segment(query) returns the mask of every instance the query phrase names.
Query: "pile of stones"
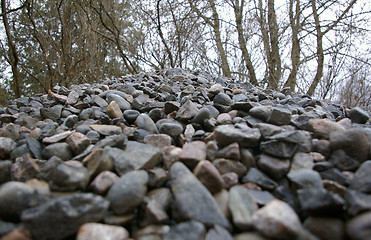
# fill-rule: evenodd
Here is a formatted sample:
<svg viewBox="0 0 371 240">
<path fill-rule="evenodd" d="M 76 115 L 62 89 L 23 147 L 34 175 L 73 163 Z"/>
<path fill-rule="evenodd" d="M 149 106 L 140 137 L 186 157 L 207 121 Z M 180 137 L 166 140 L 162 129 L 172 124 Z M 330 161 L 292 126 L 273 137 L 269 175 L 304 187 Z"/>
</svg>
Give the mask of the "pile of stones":
<svg viewBox="0 0 371 240">
<path fill-rule="evenodd" d="M 371 239 L 371 129 L 368 113 L 359 108 L 348 108 L 317 100 L 285 90 L 280 92 L 251 86 L 221 77 L 214 77 L 199 71 L 191 72 L 176 68 L 161 71 L 127 76 L 117 79 L 107 79 L 94 84 L 83 84 L 66 87 L 56 86 L 48 94 L 14 99 L 0 109 L 0 236 L 4 239 L 33 239 L 37 240 L 84 239 L 138 239 L 142 240 L 173 239 L 236 240 L 293 239 L 314 240 Z"/>
</svg>

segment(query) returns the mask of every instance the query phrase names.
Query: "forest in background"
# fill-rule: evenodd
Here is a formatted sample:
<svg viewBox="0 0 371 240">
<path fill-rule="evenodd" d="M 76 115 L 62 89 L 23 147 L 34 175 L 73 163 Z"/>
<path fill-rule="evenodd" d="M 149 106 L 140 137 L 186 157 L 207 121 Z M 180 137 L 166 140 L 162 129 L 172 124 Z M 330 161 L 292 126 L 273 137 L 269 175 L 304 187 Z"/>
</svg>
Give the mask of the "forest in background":
<svg viewBox="0 0 371 240">
<path fill-rule="evenodd" d="M 351 107 L 360 106 L 371 111 L 371 68 L 370 55 L 371 37 L 370 30 L 371 4 L 366 0 L 136 0 L 79 0 L 47 0 L 43 1 L 29 0 L 1 0 L 0 85 L 0 104 L 12 97 L 28 96 L 40 92 L 45 92 L 56 84 L 66 86 L 147 71 L 178 67 L 186 69 L 207 71 L 212 74 L 230 77 L 237 81 L 279 90 L 285 88 L 321 99 L 328 99 Z"/>
</svg>

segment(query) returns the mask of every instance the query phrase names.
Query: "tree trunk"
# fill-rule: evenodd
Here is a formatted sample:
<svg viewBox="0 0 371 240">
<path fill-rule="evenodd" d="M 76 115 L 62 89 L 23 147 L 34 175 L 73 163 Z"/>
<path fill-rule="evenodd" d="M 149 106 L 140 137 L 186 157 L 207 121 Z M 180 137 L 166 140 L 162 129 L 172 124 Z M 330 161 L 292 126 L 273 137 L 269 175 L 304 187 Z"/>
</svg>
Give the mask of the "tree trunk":
<svg viewBox="0 0 371 240">
<path fill-rule="evenodd" d="M 6 0 L 1 0 L 1 5 L 3 22 L 5 29 L 6 34 L 9 48 L 9 61 L 12 69 L 13 77 L 13 90 L 16 98 L 18 98 L 21 96 L 20 89 L 19 77 L 18 68 L 18 64 L 19 60 L 14 41 L 13 40 L 10 30 L 9 22 L 7 16 Z"/>
<path fill-rule="evenodd" d="M 223 44 L 221 38 L 220 28 L 219 15 L 218 15 L 214 0 L 209 0 L 213 13 L 213 18 L 214 22 L 213 27 L 215 35 L 216 42 L 217 48 L 219 52 L 222 63 L 222 69 L 224 76 L 229 77 L 231 77 L 231 73 L 230 68 L 228 62 L 227 56 L 223 47 Z"/>
<path fill-rule="evenodd" d="M 244 38 L 244 33 L 243 35 L 244 30 L 242 24 L 243 10 L 244 4 L 244 0 L 242 0 L 240 4 L 239 1 L 240 0 L 236 0 L 234 9 L 236 21 L 236 25 L 238 34 L 238 39 L 241 51 L 242 51 L 242 55 L 249 73 L 249 79 L 250 83 L 254 85 L 258 85 L 257 81 L 254 67 L 251 61 L 251 57 L 248 51 L 247 52 L 246 42 Z"/>
<path fill-rule="evenodd" d="M 279 39 L 278 27 L 276 17 L 274 2 L 274 0 L 268 0 L 268 24 L 270 36 L 271 48 L 271 60 L 270 58 L 271 65 L 270 67 L 271 71 L 270 78 L 271 78 L 270 82 L 272 83 L 272 88 L 277 89 L 279 81 L 281 77 L 281 60 L 279 50 L 279 42 L 278 37 Z"/>
<path fill-rule="evenodd" d="M 292 49 L 291 53 L 292 67 L 289 77 L 284 86 L 285 87 L 289 87 L 291 91 L 294 91 L 296 86 L 297 74 L 300 63 L 300 43 L 298 37 L 299 30 L 300 24 L 300 0 L 296 0 L 296 4 L 295 17 L 293 8 L 294 0 L 290 0 L 289 6 L 290 24 L 292 31 Z"/>
<path fill-rule="evenodd" d="M 315 0 L 311 0 L 313 15 L 315 21 L 315 25 L 317 36 L 317 53 L 316 51 L 317 57 L 317 65 L 318 63 L 316 74 L 312 82 L 310 87 L 307 92 L 307 94 L 311 96 L 313 95 L 315 90 L 323 75 L 323 66 L 324 62 L 323 43 L 322 45 L 323 38 L 323 34 L 321 30 L 320 22 L 316 6 Z"/>
</svg>

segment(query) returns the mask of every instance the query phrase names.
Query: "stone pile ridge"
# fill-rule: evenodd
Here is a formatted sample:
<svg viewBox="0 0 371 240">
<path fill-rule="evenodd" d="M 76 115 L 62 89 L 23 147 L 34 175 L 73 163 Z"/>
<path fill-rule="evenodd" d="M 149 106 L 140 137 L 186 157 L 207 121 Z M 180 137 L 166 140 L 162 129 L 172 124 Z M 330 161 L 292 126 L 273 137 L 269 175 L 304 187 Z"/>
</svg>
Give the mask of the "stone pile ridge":
<svg viewBox="0 0 371 240">
<path fill-rule="evenodd" d="M 359 108 L 350 108 L 318 100 L 286 90 L 280 92 L 256 87 L 221 77 L 216 77 L 200 71 L 189 71 L 175 68 L 112 79 L 106 79 L 93 84 L 74 85 L 69 88 L 57 85 L 49 93 L 11 100 L 0 108 L 0 239 L 51 240 L 73 239 L 84 240 L 113 239 L 164 240 L 262 240 L 266 239 L 337 240 L 349 239 L 360 240 L 371 239 L 371 129 L 368 113 Z"/>
</svg>

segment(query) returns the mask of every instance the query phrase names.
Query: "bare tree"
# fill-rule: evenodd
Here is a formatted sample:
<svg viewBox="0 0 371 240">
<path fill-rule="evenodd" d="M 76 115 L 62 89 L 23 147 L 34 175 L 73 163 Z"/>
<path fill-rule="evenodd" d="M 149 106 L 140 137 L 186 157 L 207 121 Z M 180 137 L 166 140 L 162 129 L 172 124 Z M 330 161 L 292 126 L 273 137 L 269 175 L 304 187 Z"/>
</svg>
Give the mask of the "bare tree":
<svg viewBox="0 0 371 240">
<path fill-rule="evenodd" d="M 322 30 L 323 26 L 321 26 L 321 23 L 318 11 L 315 0 L 311 0 L 314 22 L 315 24 L 317 49 L 316 53 L 317 59 L 317 69 L 316 74 L 307 92 L 308 95 L 313 95 L 316 88 L 318 84 L 321 80 L 323 75 L 324 63 L 323 37 L 329 32 L 336 27 L 338 23 L 342 20 L 357 1 L 358 0 L 353 0 L 348 4 L 346 8 L 335 21 L 328 25 L 327 26 L 324 30 Z"/>
<path fill-rule="evenodd" d="M 7 6 L 6 5 L 6 0 L 1 0 L 1 6 L 2 14 L 1 14 L 4 26 L 7 39 L 8 47 L 8 60 L 11 66 L 12 71 L 13 75 L 13 88 L 16 99 L 17 98 L 21 96 L 20 83 L 18 65 L 19 59 L 16 47 L 13 38 L 10 27 L 8 17 L 8 13 L 14 11 L 20 10 L 21 9 L 25 6 L 24 4 L 19 8 L 12 10 L 8 10 Z"/>
<path fill-rule="evenodd" d="M 207 2 L 212 12 L 212 16 L 208 17 L 200 11 L 196 5 L 195 5 L 193 0 L 188 0 L 189 3 L 191 7 L 197 14 L 200 17 L 204 20 L 206 24 L 210 26 L 213 30 L 216 44 L 221 61 L 221 66 L 224 76 L 229 77 L 231 77 L 231 72 L 228 61 L 226 52 L 225 51 L 223 45 L 222 38 L 221 40 L 220 22 L 219 15 L 217 10 L 216 5 L 214 0 L 207 0 Z"/>
<path fill-rule="evenodd" d="M 255 70 L 253 65 L 249 51 L 247 49 L 246 42 L 244 34 L 244 28 L 242 23 L 244 10 L 245 1 L 243 0 L 230 0 L 232 6 L 234 10 L 235 16 L 236 25 L 238 36 L 238 40 L 239 44 L 245 64 L 249 74 L 249 79 L 250 83 L 254 85 L 258 85 L 258 80 L 257 82 Z"/>
<path fill-rule="evenodd" d="M 277 89 L 282 73 L 281 62 L 281 58 L 279 50 L 279 33 L 275 8 L 274 0 L 267 0 L 267 12 L 263 5 L 263 0 L 259 0 L 258 5 L 258 20 L 260 25 L 263 43 L 266 56 L 268 71 L 268 86 L 272 87 L 273 89 Z"/>
</svg>

